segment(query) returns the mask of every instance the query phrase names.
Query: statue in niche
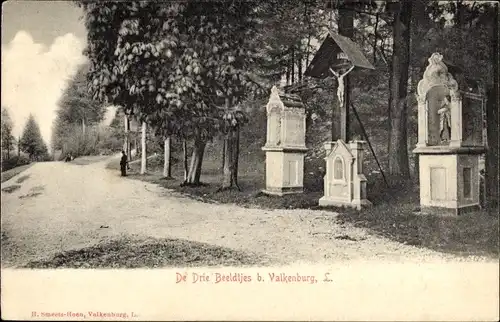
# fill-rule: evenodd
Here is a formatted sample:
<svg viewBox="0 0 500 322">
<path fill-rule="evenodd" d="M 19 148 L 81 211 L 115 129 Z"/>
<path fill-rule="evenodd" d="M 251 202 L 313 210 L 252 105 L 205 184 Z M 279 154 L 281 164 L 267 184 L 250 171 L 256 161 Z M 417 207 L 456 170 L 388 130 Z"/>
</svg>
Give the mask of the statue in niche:
<svg viewBox="0 0 500 322">
<path fill-rule="evenodd" d="M 449 95 L 446 95 L 442 101 L 441 107 L 437 112 L 440 118 L 440 136 L 441 142 L 446 142 L 450 141 L 451 137 L 451 120 L 450 103 L 450 99 Z"/>
</svg>

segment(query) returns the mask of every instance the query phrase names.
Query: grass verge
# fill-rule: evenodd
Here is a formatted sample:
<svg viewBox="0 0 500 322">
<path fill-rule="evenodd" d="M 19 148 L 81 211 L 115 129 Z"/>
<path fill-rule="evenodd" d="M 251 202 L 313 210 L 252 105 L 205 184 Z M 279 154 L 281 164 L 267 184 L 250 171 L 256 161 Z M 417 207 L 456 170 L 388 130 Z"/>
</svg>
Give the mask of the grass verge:
<svg viewBox="0 0 500 322">
<path fill-rule="evenodd" d="M 69 163 L 69 164 L 82 165 L 87 165 L 103 161 L 110 158 L 110 156 L 84 156 L 76 158 L 74 160 Z"/>
<path fill-rule="evenodd" d="M 156 239 L 152 238 L 144 239 L 124 237 L 119 239 L 107 242 L 92 247 L 60 253 L 47 260 L 30 262 L 23 268 L 150 268 L 175 267 L 253 266 L 263 266 L 267 261 L 256 255 L 240 252 L 226 248 L 191 241 L 176 239 Z"/>
<path fill-rule="evenodd" d="M 29 168 L 34 164 L 33 163 L 25 165 L 17 167 L 1 173 L 1 183 L 2 183 L 9 180 L 13 177 L 19 174 Z"/>
</svg>

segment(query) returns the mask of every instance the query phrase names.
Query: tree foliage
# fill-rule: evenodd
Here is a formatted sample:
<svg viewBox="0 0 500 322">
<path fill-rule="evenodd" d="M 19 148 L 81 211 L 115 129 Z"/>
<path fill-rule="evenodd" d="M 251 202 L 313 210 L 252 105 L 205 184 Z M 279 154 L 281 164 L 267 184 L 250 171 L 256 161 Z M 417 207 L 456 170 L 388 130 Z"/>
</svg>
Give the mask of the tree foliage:
<svg viewBox="0 0 500 322">
<path fill-rule="evenodd" d="M 47 147 L 41 135 L 40 129 L 38 124 L 32 114 L 30 114 L 22 134 L 20 142 L 20 147 L 22 151 L 28 154 L 31 160 L 40 160 L 48 155 Z"/>
<path fill-rule="evenodd" d="M 247 79 L 247 67 L 252 54 L 245 45 L 252 36 L 252 3 L 234 3 L 230 5 L 215 1 L 200 4 L 195 1 L 184 3 L 136 2 L 102 3 L 82 2 L 85 11 L 89 45 L 87 53 L 91 63 L 90 88 L 95 98 L 117 105 L 123 106 L 127 114 L 134 114 L 140 121 L 144 121 L 167 135 L 180 134 L 186 137 L 200 136 L 208 139 L 219 128 L 220 112 L 225 97 L 230 96 L 234 105 L 244 97 L 245 89 L 253 84 Z"/>
<path fill-rule="evenodd" d="M 103 120 L 105 112 L 105 108 L 103 104 L 94 100 L 88 91 L 87 80 L 87 75 L 89 67 L 88 64 L 84 64 L 79 67 L 76 73 L 69 81 L 68 85 L 65 89 L 58 103 L 58 108 L 56 112 L 56 118 L 53 125 L 52 140 L 52 149 L 62 149 L 64 145 L 68 143 L 68 138 L 74 134 L 75 129 L 80 128 L 81 133 L 85 133 L 85 127 L 97 124 Z"/>
<path fill-rule="evenodd" d="M 1 143 L 2 151 L 5 150 L 7 151 L 7 159 L 10 158 L 10 152 L 13 148 L 15 143 L 15 139 L 12 132 L 13 130 L 13 123 L 7 108 L 5 107 L 1 107 Z"/>
<path fill-rule="evenodd" d="M 110 3 L 80 2 L 85 12 L 89 46 L 87 52 L 90 62 L 90 90 L 95 98 L 124 108 L 125 112 L 152 127 L 162 136 L 176 135 L 184 139 L 193 139 L 199 149 L 197 153 L 201 153 L 205 142 L 221 131 L 225 121 L 230 117 L 231 109 L 244 99 L 247 93 L 257 91 L 259 87 L 249 72 L 256 55 L 257 43 L 255 39 L 257 23 L 255 6 L 258 2 L 236 2 L 228 3 L 217 1 L 204 2 L 202 7 L 198 1 L 182 3 L 136 2 Z M 224 103 L 227 99 L 230 103 L 229 109 Z M 194 168 L 201 167 L 201 157 L 200 162 Z"/>
</svg>

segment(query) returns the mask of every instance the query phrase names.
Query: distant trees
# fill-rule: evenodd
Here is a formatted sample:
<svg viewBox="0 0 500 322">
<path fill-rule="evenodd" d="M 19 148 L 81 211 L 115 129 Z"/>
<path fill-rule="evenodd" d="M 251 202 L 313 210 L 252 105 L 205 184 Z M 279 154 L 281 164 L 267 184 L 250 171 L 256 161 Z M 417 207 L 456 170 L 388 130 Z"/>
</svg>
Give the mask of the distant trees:
<svg viewBox="0 0 500 322">
<path fill-rule="evenodd" d="M 46 145 L 42 138 L 39 126 L 32 114 L 30 114 L 27 122 L 24 129 L 19 143 L 21 151 L 22 151 L 28 154 L 31 161 L 40 161 L 48 156 L 48 150 Z"/>
<path fill-rule="evenodd" d="M 2 153 L 5 149 L 7 153 L 5 158 L 10 159 L 10 151 L 14 149 L 15 139 L 12 133 L 13 129 L 13 123 L 8 111 L 6 107 L 1 107 L 1 143 Z"/>
<path fill-rule="evenodd" d="M 94 100 L 88 92 L 87 80 L 88 64 L 83 64 L 79 68 L 74 76 L 69 82 L 58 103 L 58 107 L 55 121 L 54 121 L 51 141 L 53 150 L 63 150 L 63 152 L 70 152 L 77 155 L 84 154 L 95 153 L 95 148 L 99 138 L 95 130 L 89 132 L 89 127 L 98 123 L 103 120 L 105 112 L 104 106 L 100 103 Z"/>
</svg>

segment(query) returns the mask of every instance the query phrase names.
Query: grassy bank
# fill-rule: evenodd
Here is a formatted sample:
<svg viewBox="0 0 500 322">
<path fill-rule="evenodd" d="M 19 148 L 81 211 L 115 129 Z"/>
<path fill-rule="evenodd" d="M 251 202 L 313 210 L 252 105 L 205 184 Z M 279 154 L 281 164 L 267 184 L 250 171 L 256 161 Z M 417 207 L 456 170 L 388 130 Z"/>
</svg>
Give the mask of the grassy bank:
<svg viewBox="0 0 500 322">
<path fill-rule="evenodd" d="M 34 164 L 33 163 L 25 165 L 17 167 L 1 173 L 1 181 L 2 183 L 9 180 L 13 177 L 21 173 L 32 166 Z"/>
<path fill-rule="evenodd" d="M 82 156 L 74 159 L 73 161 L 69 162 L 69 164 L 82 165 L 87 165 L 103 161 L 107 159 L 111 158 L 111 156 L 105 156 L 107 155 L 103 156 Z"/>
<path fill-rule="evenodd" d="M 132 236 L 124 237 L 119 239 L 101 243 L 96 246 L 60 253 L 48 259 L 30 262 L 23 267 L 28 268 L 146 268 L 177 267 L 235 266 L 260 266 L 268 264 L 268 261 L 261 256 L 235 251 L 227 248 L 179 239 L 157 239 L 153 238 L 143 239 Z"/>
</svg>

